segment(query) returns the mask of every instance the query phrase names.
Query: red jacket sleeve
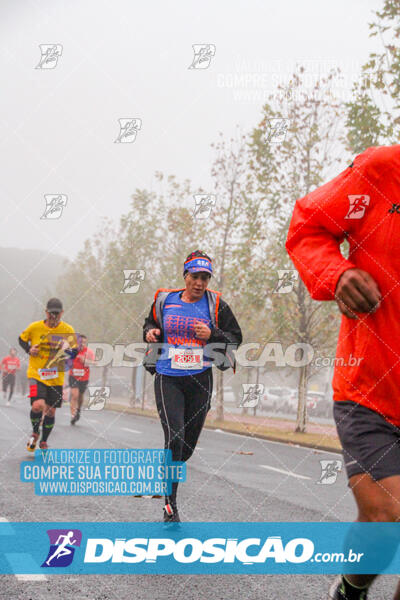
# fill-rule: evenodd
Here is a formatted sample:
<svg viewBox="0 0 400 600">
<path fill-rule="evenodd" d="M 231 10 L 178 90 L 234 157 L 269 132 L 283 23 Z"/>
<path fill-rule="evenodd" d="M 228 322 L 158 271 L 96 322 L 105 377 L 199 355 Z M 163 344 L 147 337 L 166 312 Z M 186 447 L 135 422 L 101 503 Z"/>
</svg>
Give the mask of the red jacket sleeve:
<svg viewBox="0 0 400 600">
<path fill-rule="evenodd" d="M 333 300 L 337 283 L 342 273 L 357 266 L 341 254 L 340 245 L 344 239 L 348 237 L 351 247 L 353 239 L 352 234 L 362 221 L 351 212 L 351 199 L 359 195 L 361 204 L 369 196 L 371 177 L 364 176 L 367 171 L 371 175 L 372 165 L 381 154 L 380 148 L 370 148 L 355 158 L 354 163 L 331 181 L 313 191 L 296 202 L 290 225 L 286 242 L 286 248 L 294 264 L 314 300 Z M 359 214 L 366 209 L 361 205 Z"/>
</svg>

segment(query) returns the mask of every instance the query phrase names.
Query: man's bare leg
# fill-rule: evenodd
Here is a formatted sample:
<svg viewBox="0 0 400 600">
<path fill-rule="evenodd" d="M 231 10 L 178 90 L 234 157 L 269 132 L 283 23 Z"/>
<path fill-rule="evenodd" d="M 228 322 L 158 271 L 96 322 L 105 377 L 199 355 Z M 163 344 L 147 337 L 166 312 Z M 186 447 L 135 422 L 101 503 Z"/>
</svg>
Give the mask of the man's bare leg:
<svg viewBox="0 0 400 600">
<path fill-rule="evenodd" d="M 393 476 L 382 479 L 378 481 L 374 481 L 368 474 L 357 474 L 350 478 L 349 483 L 354 495 L 358 508 L 358 522 L 396 522 L 400 520 L 400 476 Z M 347 581 L 352 585 L 358 588 L 367 588 L 377 576 L 376 574 L 349 574 L 344 576 Z M 395 593 L 394 600 L 400 600 L 400 583 Z"/>
<path fill-rule="evenodd" d="M 78 408 L 78 389 L 74 387 L 71 387 L 70 394 L 70 407 L 71 418 L 72 420 L 75 416 Z"/>
<path fill-rule="evenodd" d="M 80 411 L 83 404 L 84 398 L 84 393 L 79 392 L 78 402 L 78 406 L 79 410 Z"/>
</svg>

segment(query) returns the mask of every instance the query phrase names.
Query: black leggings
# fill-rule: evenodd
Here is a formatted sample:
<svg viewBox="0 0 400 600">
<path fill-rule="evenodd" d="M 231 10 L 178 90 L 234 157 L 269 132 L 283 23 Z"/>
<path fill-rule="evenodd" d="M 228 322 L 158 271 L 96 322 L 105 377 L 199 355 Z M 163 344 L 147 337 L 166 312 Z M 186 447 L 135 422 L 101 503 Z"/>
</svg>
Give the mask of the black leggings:
<svg viewBox="0 0 400 600">
<path fill-rule="evenodd" d="M 16 376 L 12 373 L 4 373 L 2 377 L 2 385 L 4 394 L 6 394 L 7 390 L 8 386 L 9 388 L 9 394 L 8 401 L 10 401 L 14 391 L 15 381 Z"/>
<path fill-rule="evenodd" d="M 171 376 L 155 373 L 155 393 L 156 403 L 164 432 L 165 442 L 165 449 L 171 449 L 173 461 L 187 461 L 193 453 L 205 421 L 207 413 L 210 408 L 213 384 L 212 369 L 210 368 L 197 375 Z M 176 498 L 178 483 L 173 482 L 171 496 L 165 498 L 165 503 L 176 505 Z"/>
</svg>

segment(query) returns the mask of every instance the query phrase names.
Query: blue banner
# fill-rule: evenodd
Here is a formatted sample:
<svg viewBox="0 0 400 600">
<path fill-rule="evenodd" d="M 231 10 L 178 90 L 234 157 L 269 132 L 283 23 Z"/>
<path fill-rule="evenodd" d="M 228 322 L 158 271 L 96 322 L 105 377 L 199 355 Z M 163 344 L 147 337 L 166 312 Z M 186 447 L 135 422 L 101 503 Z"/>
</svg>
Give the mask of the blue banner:
<svg viewBox="0 0 400 600">
<path fill-rule="evenodd" d="M 319 574 L 352 573 L 400 573 L 400 554 L 398 548 L 400 529 L 400 523 L 311 523 L 221 522 L 176 524 L 120 522 L 38 523 L 0 523 L 0 574 L 60 574 L 64 573 L 89 574 Z"/>
</svg>

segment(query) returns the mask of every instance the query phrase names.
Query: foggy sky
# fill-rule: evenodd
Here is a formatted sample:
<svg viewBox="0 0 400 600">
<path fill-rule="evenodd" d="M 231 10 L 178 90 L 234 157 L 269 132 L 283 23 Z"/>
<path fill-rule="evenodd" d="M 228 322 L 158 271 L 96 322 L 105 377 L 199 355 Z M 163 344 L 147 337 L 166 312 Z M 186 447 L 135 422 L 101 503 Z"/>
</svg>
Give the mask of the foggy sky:
<svg viewBox="0 0 400 600">
<path fill-rule="evenodd" d="M 306 63 L 311 72 L 324 74 L 335 63 L 342 68 L 344 79 L 342 93 L 348 93 L 370 51 L 381 46 L 378 40 L 368 38 L 368 24 L 373 18 L 372 10 L 382 8 L 381 0 L 337 0 L 333 3 L 310 0 L 299 3 L 293 0 L 237 2 L 183 1 L 138 2 L 125 0 L 103 1 L 2 1 L 0 9 L 1 50 L 0 67 L 2 75 L 1 118 L 2 175 L 0 181 L 0 199 L 2 207 L 1 246 L 41 249 L 73 257 L 80 248 L 84 239 L 94 233 L 102 215 L 117 219 L 128 208 L 130 195 L 135 189 L 154 186 L 154 171 L 190 178 L 197 184 L 210 189 L 209 167 L 213 156 L 210 147 L 220 130 L 229 137 L 237 126 L 246 131 L 258 124 L 262 104 L 277 82 L 290 73 L 296 63 Z M 214 43 L 216 52 L 208 69 L 189 69 L 193 56 L 192 44 Z M 134 143 L 114 143 L 119 134 L 119 118 L 140 118 L 143 124 Z M 66 194 L 68 201 L 59 219 L 41 219 L 45 206 L 44 194 Z M 35 69 L 40 59 L 39 44 L 61 44 L 62 52 L 54 69 Z"/>
</svg>

